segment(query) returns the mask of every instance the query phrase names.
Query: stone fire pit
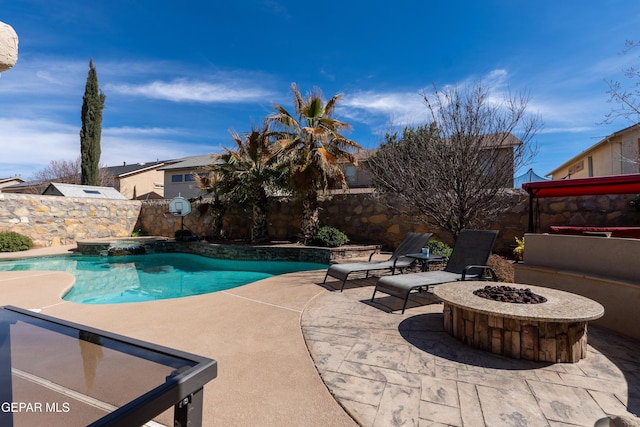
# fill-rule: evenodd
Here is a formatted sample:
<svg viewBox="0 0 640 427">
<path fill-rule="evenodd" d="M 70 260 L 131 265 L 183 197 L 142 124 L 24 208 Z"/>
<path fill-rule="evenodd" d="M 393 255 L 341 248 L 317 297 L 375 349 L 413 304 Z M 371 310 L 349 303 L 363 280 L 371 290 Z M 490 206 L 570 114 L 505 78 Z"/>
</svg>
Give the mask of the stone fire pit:
<svg viewBox="0 0 640 427">
<path fill-rule="evenodd" d="M 468 345 L 512 358 L 551 362 L 576 362 L 586 357 L 587 341 L 587 321 L 603 317 L 604 307 L 593 300 L 574 294 L 549 288 L 518 284 L 500 284 L 516 290 L 512 293 L 523 295 L 523 290 L 528 289 L 531 293 L 547 300 L 543 302 L 529 303 L 505 302 L 475 295 L 474 291 L 486 288 L 487 282 L 467 281 L 459 281 L 432 287 L 433 293 L 444 301 L 444 328 L 450 334 Z"/>
</svg>

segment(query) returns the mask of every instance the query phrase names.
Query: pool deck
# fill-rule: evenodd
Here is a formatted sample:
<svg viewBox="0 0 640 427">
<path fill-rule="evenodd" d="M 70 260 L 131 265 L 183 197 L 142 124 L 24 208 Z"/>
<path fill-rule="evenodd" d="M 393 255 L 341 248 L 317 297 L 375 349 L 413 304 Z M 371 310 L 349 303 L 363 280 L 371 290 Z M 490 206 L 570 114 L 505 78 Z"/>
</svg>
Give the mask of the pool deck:
<svg viewBox="0 0 640 427">
<path fill-rule="evenodd" d="M 372 280 L 353 280 L 342 294 L 322 285 L 324 271 L 292 273 L 221 292 L 178 299 L 114 305 L 84 305 L 64 301 L 59 297 L 74 281 L 68 273 L 24 271 L 20 272 L 0 272 L 0 305 L 14 305 L 75 322 L 216 359 L 219 367 L 218 377 L 204 387 L 204 426 L 397 426 L 591 426 L 607 414 L 628 416 L 640 412 L 640 342 L 589 325 L 589 356 L 576 364 L 549 364 L 513 360 L 466 347 L 445 333 L 442 327 L 442 304 L 428 297 L 409 307 L 404 315 L 387 312 L 381 305 L 369 303 Z M 25 252 L 19 256 L 47 255 L 67 252 L 72 247 L 59 247 Z M 165 413 L 155 421 L 171 425 L 170 413 Z M 393 305 L 394 301 L 383 296 L 375 300 Z M 13 254 L 0 254 L 0 259 L 17 257 Z"/>
</svg>

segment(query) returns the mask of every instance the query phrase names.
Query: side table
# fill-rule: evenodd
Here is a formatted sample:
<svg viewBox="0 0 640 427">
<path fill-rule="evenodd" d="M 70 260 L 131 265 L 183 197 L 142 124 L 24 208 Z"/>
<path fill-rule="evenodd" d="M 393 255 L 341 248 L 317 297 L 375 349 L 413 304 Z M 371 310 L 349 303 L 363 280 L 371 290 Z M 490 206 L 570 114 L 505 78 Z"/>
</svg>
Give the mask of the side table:
<svg viewBox="0 0 640 427">
<path fill-rule="evenodd" d="M 433 255 L 429 254 L 429 255 L 421 253 L 412 253 L 405 256 L 421 261 L 422 265 L 422 271 L 424 272 L 429 271 L 429 263 L 438 263 L 444 261 L 444 257 L 440 255 Z"/>
</svg>

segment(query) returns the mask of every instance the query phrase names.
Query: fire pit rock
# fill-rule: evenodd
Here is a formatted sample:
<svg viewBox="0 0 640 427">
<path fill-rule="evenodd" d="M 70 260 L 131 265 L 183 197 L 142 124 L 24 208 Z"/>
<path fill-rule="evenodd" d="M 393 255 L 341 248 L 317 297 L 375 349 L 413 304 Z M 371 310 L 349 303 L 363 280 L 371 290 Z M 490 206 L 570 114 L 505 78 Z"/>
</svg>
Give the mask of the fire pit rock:
<svg viewBox="0 0 640 427">
<path fill-rule="evenodd" d="M 502 286 L 492 286 L 488 285 L 482 288 L 473 291 L 473 294 L 480 297 L 496 301 L 521 304 L 536 304 L 543 303 L 547 301 L 545 297 L 534 293 L 530 288 L 521 289 L 510 286 L 500 285 Z"/>
</svg>

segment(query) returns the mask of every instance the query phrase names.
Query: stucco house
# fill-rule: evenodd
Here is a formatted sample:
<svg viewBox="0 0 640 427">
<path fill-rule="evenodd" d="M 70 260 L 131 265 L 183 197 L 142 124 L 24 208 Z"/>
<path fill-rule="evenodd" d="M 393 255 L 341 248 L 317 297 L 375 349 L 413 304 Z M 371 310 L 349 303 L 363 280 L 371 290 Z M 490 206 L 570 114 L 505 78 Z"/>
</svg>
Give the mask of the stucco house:
<svg viewBox="0 0 640 427">
<path fill-rule="evenodd" d="M 123 164 L 119 166 L 106 167 L 104 171 L 109 177 L 107 185 L 112 186 L 128 199 L 136 199 L 140 200 L 155 199 L 160 199 L 164 197 L 164 173 L 158 169 L 170 162 L 168 161 L 155 161 L 155 162 Z M 42 194 L 51 181 L 38 180 L 26 181 L 18 178 L 19 181 L 14 182 L 0 189 L 2 191 L 7 193 L 38 194 Z M 65 183 L 77 183 L 81 180 L 79 176 L 69 176 L 71 177 L 57 179 L 57 181 Z"/>
<path fill-rule="evenodd" d="M 155 162 L 124 164 L 121 166 L 112 166 L 106 168 L 108 173 L 114 177 L 114 186 L 122 194 L 129 199 L 145 200 L 150 199 L 162 199 L 164 196 L 164 172 L 160 169 L 168 163 L 168 161 L 155 161 Z"/>
<path fill-rule="evenodd" d="M 371 186 L 372 178 L 371 172 L 368 166 L 368 160 L 378 149 L 373 149 L 371 150 L 363 150 L 356 153 L 354 155 L 357 161 L 357 166 L 350 164 L 346 164 L 341 167 L 342 171 L 345 176 L 349 188 L 367 188 Z"/>
<path fill-rule="evenodd" d="M 640 141 L 640 122 L 608 136 L 586 150 L 570 159 L 546 175 L 554 180 L 574 178 L 582 178 L 603 176 L 632 174 L 640 172 L 640 159 L 639 155 Z"/>
<path fill-rule="evenodd" d="M 0 178 L 0 192 L 2 192 L 2 188 L 20 184 L 25 182 L 25 180 L 20 177 L 16 176 L 15 177 L 5 178 Z"/>
<path fill-rule="evenodd" d="M 213 153 L 203 155 L 191 156 L 175 160 L 160 168 L 158 170 L 164 173 L 164 198 L 169 199 L 180 196 L 188 199 L 202 195 L 203 191 L 198 188 L 193 174 L 203 173 L 207 173 L 207 169 L 215 160 Z"/>
<path fill-rule="evenodd" d="M 504 167 L 509 168 L 511 172 L 508 179 L 501 185 L 506 188 L 511 188 L 514 184 L 514 148 L 523 144 L 520 140 L 512 134 L 503 134 L 487 135 L 483 137 L 483 144 L 489 149 L 500 151 L 496 157 L 499 161 L 497 163 Z M 369 165 L 369 159 L 377 153 L 378 148 L 361 151 L 355 154 L 358 164 L 357 166 L 349 165 L 342 166 L 349 188 L 366 188 L 371 187 L 373 178 Z M 491 173 L 490 168 L 486 172 Z"/>
</svg>

